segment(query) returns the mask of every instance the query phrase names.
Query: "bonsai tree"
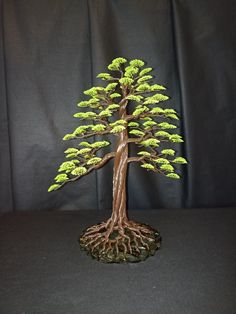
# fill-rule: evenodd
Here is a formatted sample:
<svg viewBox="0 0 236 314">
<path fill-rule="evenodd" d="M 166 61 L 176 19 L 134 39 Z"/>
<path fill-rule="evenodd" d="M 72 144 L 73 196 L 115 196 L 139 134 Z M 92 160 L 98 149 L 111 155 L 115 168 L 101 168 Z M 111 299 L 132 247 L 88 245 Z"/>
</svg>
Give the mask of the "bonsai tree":
<svg viewBox="0 0 236 314">
<path fill-rule="evenodd" d="M 182 136 L 173 132 L 178 127 L 170 121 L 179 120 L 175 110 L 166 108 L 161 105 L 170 98 L 162 93 L 166 88 L 161 85 L 152 83 L 153 77 L 150 73 L 153 69 L 145 66 L 142 60 L 136 59 L 129 61 L 121 57 L 113 60 L 108 66 L 109 73 L 101 73 L 96 76 L 106 82 L 106 86 L 93 87 L 83 92 L 89 98 L 78 103 L 78 107 L 84 109 L 73 116 L 79 120 L 79 125 L 73 132 L 65 135 L 63 140 L 80 142 L 65 150 L 66 160 L 59 167 L 59 173 L 55 178 L 55 183 L 49 187 L 48 192 L 57 190 L 66 184 L 80 179 L 91 172 L 100 168 L 112 159 L 114 160 L 113 173 L 113 196 L 112 215 L 108 220 L 88 228 L 82 234 L 79 240 L 81 248 L 93 257 L 104 262 L 134 262 L 143 260 L 154 253 L 160 246 L 160 233 L 148 225 L 135 222 L 128 219 L 126 205 L 126 182 L 128 166 L 131 162 L 137 163 L 146 170 L 160 174 L 172 179 L 179 179 L 180 177 L 175 170 L 175 165 L 188 162 L 182 157 L 176 157 L 174 148 L 169 147 L 173 144 L 183 142 Z M 115 149 L 105 154 L 103 148 L 108 147 L 113 139 L 115 140 Z M 135 145 L 137 154 L 129 157 L 129 145 Z M 97 135 L 101 140 L 97 140 Z"/>
</svg>

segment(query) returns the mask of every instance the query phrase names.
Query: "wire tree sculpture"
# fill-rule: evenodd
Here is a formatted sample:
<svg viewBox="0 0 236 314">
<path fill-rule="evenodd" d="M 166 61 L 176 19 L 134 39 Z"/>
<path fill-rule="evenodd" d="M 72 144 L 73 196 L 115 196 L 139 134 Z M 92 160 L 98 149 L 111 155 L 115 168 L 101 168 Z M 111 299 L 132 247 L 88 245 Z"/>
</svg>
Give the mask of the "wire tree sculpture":
<svg viewBox="0 0 236 314">
<path fill-rule="evenodd" d="M 169 178 L 177 179 L 181 177 L 175 172 L 175 165 L 188 163 L 184 157 L 175 157 L 176 151 L 169 147 L 173 144 L 183 142 L 182 136 L 173 132 L 178 126 L 169 122 L 178 120 L 177 111 L 160 106 L 170 98 L 162 93 L 166 88 L 161 85 L 152 83 L 153 77 L 150 73 L 153 69 L 145 66 L 144 61 L 137 59 L 128 61 L 124 58 L 119 57 L 114 59 L 108 66 L 109 73 L 101 73 L 96 76 L 108 84 L 104 87 L 93 87 L 83 92 L 89 98 L 78 103 L 78 107 L 86 109 L 74 114 L 74 117 L 80 119 L 80 124 L 73 132 L 64 136 L 63 140 L 80 140 L 77 146 L 70 147 L 65 151 L 66 159 L 59 167 L 59 173 L 55 178 L 55 183 L 49 187 L 48 192 L 57 190 L 69 182 L 75 181 L 105 165 L 109 160 L 114 159 L 113 174 L 113 196 L 112 215 L 108 220 L 88 228 L 82 233 L 79 240 L 81 248 L 98 260 L 105 262 L 135 262 L 143 260 L 154 254 L 160 246 L 160 233 L 146 224 L 138 223 L 128 219 L 126 205 L 126 182 L 128 166 L 131 162 L 139 163 L 141 167 L 149 171 L 164 175 Z M 103 148 L 110 145 L 111 134 L 115 136 L 115 150 L 103 155 Z M 129 145 L 136 145 L 137 155 L 129 156 Z M 103 139 L 97 140 L 97 136 Z"/>
</svg>

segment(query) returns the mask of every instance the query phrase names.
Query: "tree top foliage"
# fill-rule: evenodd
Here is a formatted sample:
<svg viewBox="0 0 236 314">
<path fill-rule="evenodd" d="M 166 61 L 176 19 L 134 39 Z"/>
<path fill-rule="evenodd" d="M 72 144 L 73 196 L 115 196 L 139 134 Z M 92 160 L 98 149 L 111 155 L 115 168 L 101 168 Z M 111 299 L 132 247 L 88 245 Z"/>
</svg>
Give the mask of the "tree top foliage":
<svg viewBox="0 0 236 314">
<path fill-rule="evenodd" d="M 108 66 L 108 72 L 103 72 L 97 75 L 97 78 L 104 81 L 103 86 L 95 86 L 84 91 L 85 98 L 77 104 L 79 111 L 73 116 L 80 121 L 77 128 L 64 136 L 63 140 L 79 140 L 78 144 L 68 148 L 65 152 L 66 161 L 61 164 L 58 170 L 59 174 L 55 178 L 55 183 L 48 190 L 49 192 L 57 189 L 68 182 L 74 181 L 89 173 L 93 170 L 99 169 L 109 160 L 115 157 L 116 151 L 109 152 L 103 156 L 104 148 L 111 144 L 112 136 L 119 138 L 121 132 L 126 132 L 127 138 L 127 145 L 134 144 L 138 149 L 137 156 L 129 157 L 128 162 L 139 162 L 142 168 L 158 173 L 161 173 L 170 178 L 179 179 L 180 177 L 175 171 L 175 165 L 188 163 L 184 157 L 175 157 L 176 151 L 168 146 L 183 142 L 182 136 L 173 132 L 177 127 L 176 122 L 179 118 L 177 112 L 173 109 L 167 108 L 163 105 L 169 98 L 165 93 L 166 87 L 159 84 L 153 83 L 152 67 L 145 67 L 145 61 L 138 59 L 129 60 L 121 57 L 114 59 Z M 105 139 L 97 141 L 97 137 Z"/>
</svg>

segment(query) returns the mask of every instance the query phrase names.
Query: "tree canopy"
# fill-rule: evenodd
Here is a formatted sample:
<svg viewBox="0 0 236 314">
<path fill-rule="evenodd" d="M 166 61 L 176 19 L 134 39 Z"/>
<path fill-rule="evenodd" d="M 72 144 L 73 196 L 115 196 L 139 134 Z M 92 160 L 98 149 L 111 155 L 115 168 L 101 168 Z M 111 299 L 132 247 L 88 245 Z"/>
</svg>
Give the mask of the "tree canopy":
<svg viewBox="0 0 236 314">
<path fill-rule="evenodd" d="M 65 135 L 63 140 L 68 141 L 72 141 L 79 140 L 79 143 L 70 147 L 65 150 L 65 160 L 60 166 L 58 170 L 59 174 L 55 178 L 55 183 L 49 187 L 48 192 L 58 189 L 68 182 L 72 182 L 86 175 L 92 171 L 100 168 L 109 160 L 115 157 L 116 151 L 112 151 L 103 155 L 103 148 L 109 146 L 112 140 L 112 136 L 116 137 L 124 131 L 128 133 L 127 145 L 137 145 L 137 155 L 128 157 L 128 162 L 138 162 L 142 168 L 156 173 L 160 173 L 169 178 L 179 179 L 180 177 L 176 170 L 176 165 L 188 163 L 184 157 L 177 157 L 174 144 L 183 142 L 182 136 L 175 132 L 177 127 L 176 123 L 179 118 L 177 113 L 174 109 L 166 108 L 164 103 L 170 98 L 165 93 L 166 87 L 153 83 L 152 68 L 145 66 L 145 62 L 139 59 L 135 59 L 128 61 L 124 58 L 119 57 L 113 60 L 108 66 L 108 72 L 101 73 L 96 76 L 104 82 L 103 86 L 96 86 L 84 91 L 86 98 L 76 105 L 81 109 L 73 116 L 79 120 L 78 127 L 70 133 Z M 126 107 L 126 113 L 121 115 L 119 110 L 121 106 Z M 100 138 L 104 136 L 103 140 L 97 140 L 96 135 Z"/>
</svg>

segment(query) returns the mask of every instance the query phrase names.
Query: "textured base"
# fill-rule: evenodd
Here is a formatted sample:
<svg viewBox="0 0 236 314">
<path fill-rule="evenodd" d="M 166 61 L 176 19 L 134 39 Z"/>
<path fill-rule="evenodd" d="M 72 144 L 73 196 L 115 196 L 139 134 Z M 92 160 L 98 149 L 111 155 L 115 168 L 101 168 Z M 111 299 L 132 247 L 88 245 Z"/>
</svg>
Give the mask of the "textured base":
<svg viewBox="0 0 236 314">
<path fill-rule="evenodd" d="M 87 229 L 80 235 L 79 241 L 81 249 L 86 251 L 91 257 L 103 262 L 108 263 L 138 262 L 143 261 L 149 257 L 154 255 L 156 251 L 160 248 L 161 237 L 158 231 L 145 224 L 142 224 L 130 221 L 118 226 L 118 225 L 109 228 L 110 220 L 109 222 L 98 224 Z"/>
</svg>

